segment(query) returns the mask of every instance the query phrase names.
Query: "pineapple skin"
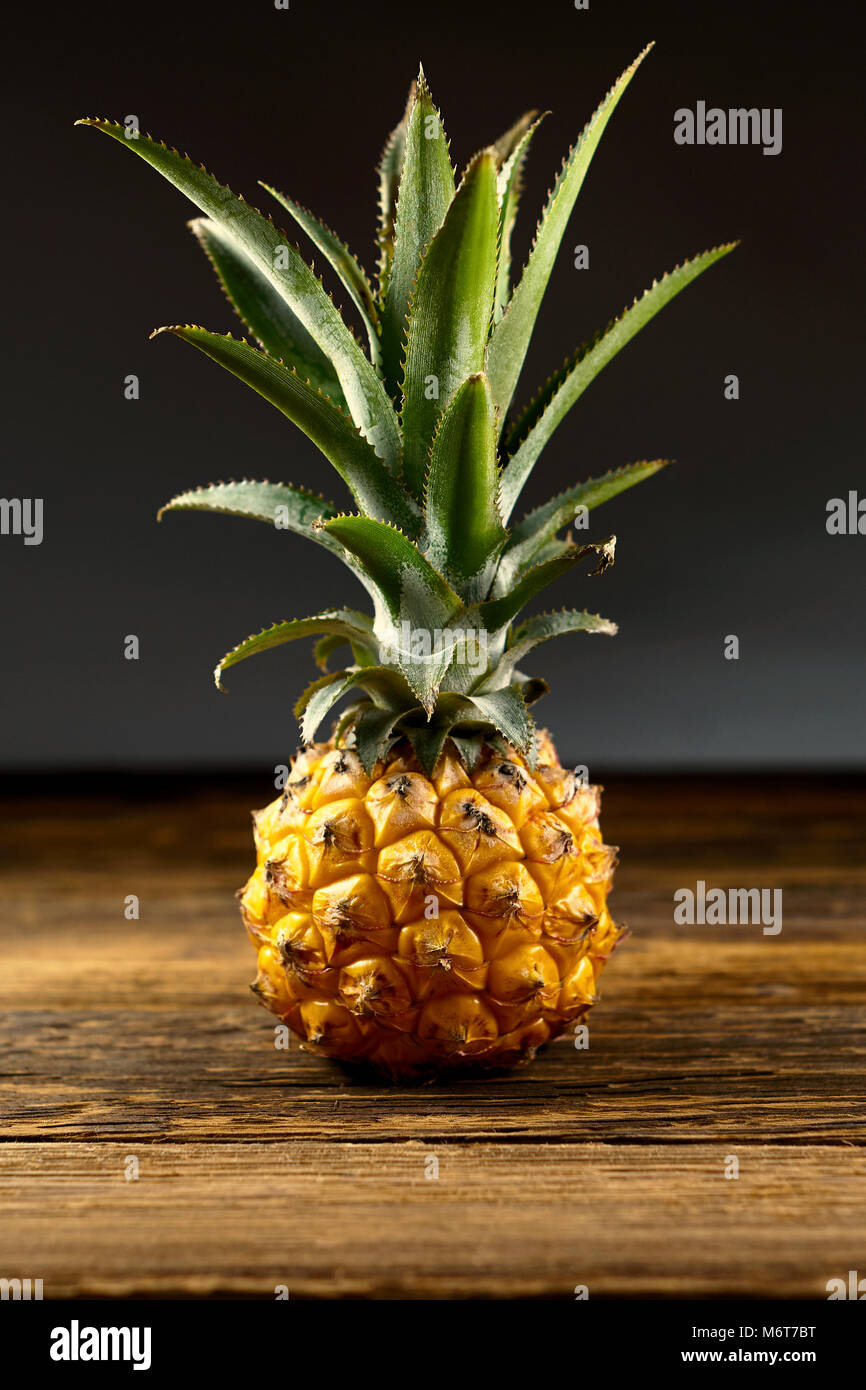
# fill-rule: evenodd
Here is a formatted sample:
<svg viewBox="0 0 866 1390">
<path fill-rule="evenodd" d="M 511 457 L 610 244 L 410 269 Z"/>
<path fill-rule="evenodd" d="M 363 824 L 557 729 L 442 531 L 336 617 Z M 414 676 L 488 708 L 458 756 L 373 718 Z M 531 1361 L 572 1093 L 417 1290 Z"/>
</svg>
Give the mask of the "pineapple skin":
<svg viewBox="0 0 866 1390">
<path fill-rule="evenodd" d="M 595 1001 L 599 974 L 621 935 L 607 908 L 617 851 L 603 843 L 598 821 L 601 788 L 584 784 L 561 765 L 549 735 L 541 733 L 535 772 L 513 747 L 506 756 L 488 749 L 470 775 L 448 743 L 431 778 L 426 777 L 408 743 L 402 742 L 367 777 L 355 752 L 330 742 L 310 745 L 294 759 L 285 793 L 253 816 L 258 865 L 241 893 L 241 913 L 258 958 L 253 992 L 300 1038 L 303 1049 L 404 1079 L 428 1076 L 459 1066 L 505 1068 L 532 1058 L 539 1047 L 582 1018 Z"/>
</svg>

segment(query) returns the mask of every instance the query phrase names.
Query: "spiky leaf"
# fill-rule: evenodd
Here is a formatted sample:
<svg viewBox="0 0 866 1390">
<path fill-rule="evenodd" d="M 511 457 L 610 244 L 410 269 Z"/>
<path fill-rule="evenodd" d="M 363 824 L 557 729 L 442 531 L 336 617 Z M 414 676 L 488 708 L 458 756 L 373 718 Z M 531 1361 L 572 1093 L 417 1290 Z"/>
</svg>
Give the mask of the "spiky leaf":
<svg viewBox="0 0 866 1390">
<path fill-rule="evenodd" d="M 524 752 L 528 750 L 532 738 L 533 724 L 518 684 L 513 685 L 483 693 L 473 693 L 471 703 L 484 721 L 493 725 L 510 744 Z"/>
<path fill-rule="evenodd" d="M 320 724 L 334 704 L 351 688 L 351 679 L 344 670 L 323 677 L 309 685 L 296 704 L 294 713 L 301 722 L 301 733 L 303 741 L 307 743 L 312 741 Z"/>
<path fill-rule="evenodd" d="M 359 574 L 377 605 L 376 629 L 389 651 L 389 659 L 403 674 L 420 702 L 429 713 L 441 681 L 453 657 L 453 646 L 438 636 L 462 608 L 460 598 L 446 581 L 420 553 L 410 539 L 398 530 L 364 516 L 338 516 L 323 523 L 324 529 L 339 541 L 359 563 Z"/>
<path fill-rule="evenodd" d="M 613 562 L 615 551 L 615 535 L 602 542 L 583 545 L 566 545 L 560 554 L 527 570 L 507 593 L 475 606 L 467 615 L 467 621 L 491 634 L 501 632 L 536 594 L 540 592 L 557 578 L 588 557 L 593 556 L 597 563 L 589 573 L 593 575 L 600 574 Z"/>
<path fill-rule="evenodd" d="M 411 531 L 417 531 L 417 516 L 400 485 L 349 418 L 324 397 L 309 386 L 294 372 L 243 341 L 209 332 L 196 326 L 168 326 L 155 333 L 169 332 L 196 347 L 255 390 L 297 425 L 317 446 L 345 481 L 358 505 L 370 514 L 384 518 Z"/>
<path fill-rule="evenodd" d="M 425 492 L 426 555 L 463 597 L 465 602 L 474 602 L 486 595 L 500 551 L 507 539 L 496 501 L 499 481 L 496 457 L 496 418 L 488 383 L 484 375 L 474 375 L 460 387 L 443 414 L 434 439 Z"/>
<path fill-rule="evenodd" d="M 488 369 L 495 402 L 503 414 L 510 402 L 521 371 L 538 312 L 566 226 L 594 153 L 612 113 L 635 72 L 652 45 L 648 45 L 618 80 L 597 109 L 564 162 L 544 211 L 526 267 L 505 312 L 493 331 L 488 354 Z"/>
<path fill-rule="evenodd" d="M 505 592 L 516 577 L 529 565 L 538 561 L 548 542 L 564 527 L 574 522 L 578 508 L 593 509 L 666 467 L 670 461 L 662 459 L 635 463 L 578 484 L 552 498 L 545 504 L 528 513 L 513 530 L 501 559 L 496 578 L 495 593 Z"/>
<path fill-rule="evenodd" d="M 506 651 L 494 670 L 484 677 L 477 691 L 472 691 L 472 698 L 477 702 L 481 693 L 497 690 L 511 683 L 517 665 L 530 651 L 543 642 L 555 637 L 581 631 L 596 634 L 614 635 L 617 630 L 616 624 L 599 616 L 583 611 L 563 611 L 535 615 L 514 629 Z"/>
<path fill-rule="evenodd" d="M 564 374 L 558 373 L 554 380 L 554 388 L 541 409 L 530 407 L 534 415 L 533 423 L 505 467 L 502 480 L 503 508 L 507 518 L 540 453 L 561 421 L 605 365 L 668 303 L 701 273 L 732 250 L 737 243 L 729 243 L 712 249 L 684 263 L 657 281 L 602 333 L 577 351 Z"/>
<path fill-rule="evenodd" d="M 526 676 L 515 670 L 514 675 L 520 686 L 521 694 L 526 705 L 530 706 L 550 691 L 550 686 L 543 678 Z"/>
<path fill-rule="evenodd" d="M 367 615 L 357 610 L 340 609 L 325 611 L 307 618 L 291 620 L 275 624 L 245 639 L 221 658 L 214 671 L 214 679 L 218 688 L 223 689 L 221 676 L 225 670 L 252 656 L 292 641 L 322 633 L 340 636 L 342 640 L 349 640 L 373 648 L 374 641 L 371 621 Z"/>
<path fill-rule="evenodd" d="M 351 701 L 345 707 L 335 723 L 333 736 L 336 747 L 343 747 L 344 740 L 351 731 L 352 726 L 361 713 L 370 708 L 370 700 L 361 699 L 355 701 Z"/>
<path fill-rule="evenodd" d="M 446 581 L 424 558 L 409 538 L 393 527 L 366 516 L 340 515 L 323 521 L 323 529 L 337 540 L 361 562 L 385 603 L 388 615 L 395 621 L 407 620 L 414 626 L 423 624 L 425 618 L 438 625 L 448 620 L 461 607 L 459 598 Z"/>
<path fill-rule="evenodd" d="M 451 736 L 465 761 L 473 757 L 476 738 L 489 743 L 495 737 L 493 730 L 499 730 L 507 741 L 524 750 L 529 747 L 532 737 L 532 722 L 518 687 L 516 683 L 509 689 L 496 690 L 478 697 L 451 693 L 443 694 L 437 703 L 435 713 L 429 722 L 421 722 L 410 714 L 400 722 L 399 729 L 409 740 L 427 774 L 431 776 L 447 738 Z"/>
<path fill-rule="evenodd" d="M 211 263 L 226 295 L 242 322 L 269 355 L 295 368 L 302 377 L 342 408 L 348 410 L 339 381 L 330 361 L 271 282 L 237 246 L 219 224 L 207 218 L 198 218 L 188 224 Z"/>
<path fill-rule="evenodd" d="M 244 252 L 284 298 L 334 367 L 353 417 L 361 432 L 390 467 L 399 469 L 400 437 L 393 405 L 376 370 L 361 349 L 312 270 L 271 221 L 185 157 L 142 133 L 131 141 L 123 125 L 87 117 L 76 123 L 96 127 L 146 160 L 223 229 L 228 237 Z"/>
<path fill-rule="evenodd" d="M 409 302 L 421 257 L 441 225 L 454 194 L 454 178 L 445 132 L 422 70 L 416 84 L 409 113 L 400 177 L 396 214 L 393 255 L 381 321 L 382 358 L 386 385 L 395 397 L 398 392 Z"/>
<path fill-rule="evenodd" d="M 433 723 L 429 725 L 408 725 L 405 729 L 405 733 L 422 768 L 428 777 L 432 777 L 448 735 L 448 728 L 443 724 Z"/>
<path fill-rule="evenodd" d="M 364 645 L 358 638 L 353 639 L 343 634 L 334 634 L 320 639 L 314 646 L 314 658 L 318 667 L 325 673 L 328 669 L 328 660 L 333 653 L 347 645 L 351 648 L 354 666 L 376 665 L 378 661 L 378 646 L 372 633 Z"/>
<path fill-rule="evenodd" d="M 497 175 L 497 194 L 500 208 L 499 221 L 499 234 L 500 246 L 494 305 L 494 323 L 499 322 L 510 295 L 511 239 L 523 186 L 523 171 L 532 138 L 545 113 L 533 122 L 531 118 L 538 114 L 532 111 L 520 121 L 509 134 L 517 136 Z"/>
<path fill-rule="evenodd" d="M 379 221 L 377 238 L 379 249 L 379 272 L 378 299 L 380 307 L 384 304 L 393 260 L 397 201 L 400 177 L 404 157 L 410 112 L 415 101 L 417 85 L 413 80 L 403 118 L 390 134 L 383 150 L 378 167 L 379 191 Z"/>
<path fill-rule="evenodd" d="M 368 338 L 371 360 L 378 364 L 380 360 L 378 329 L 378 317 L 374 294 L 365 271 L 348 247 L 332 230 L 311 212 L 266 183 L 261 183 L 263 187 L 286 209 L 307 234 L 315 246 L 321 251 L 337 274 L 361 316 Z"/>
<path fill-rule="evenodd" d="M 321 638 L 315 643 L 313 651 L 315 663 L 323 673 L 328 673 L 328 662 L 331 655 L 348 644 L 349 639 L 339 634 L 333 634 Z"/>
<path fill-rule="evenodd" d="M 495 151 L 500 168 L 504 167 L 509 161 L 522 142 L 527 131 L 533 124 L 538 116 L 538 111 L 534 109 L 524 113 L 518 119 L 508 130 L 493 143 L 492 147 Z"/>
<path fill-rule="evenodd" d="M 373 768 L 386 751 L 391 740 L 392 730 L 403 712 L 399 709 L 379 709 L 372 705 L 360 713 L 353 725 L 355 747 L 363 767 L 368 776 L 372 774 Z"/>
<path fill-rule="evenodd" d="M 378 708 L 402 710 L 409 708 L 413 703 L 410 691 L 404 679 L 394 670 L 380 665 L 352 671 L 345 670 L 324 676 L 310 684 L 296 703 L 294 712 L 302 722 L 302 736 L 305 742 L 310 742 L 327 713 L 349 690 L 360 687 L 367 693 Z"/>
<path fill-rule="evenodd" d="M 485 741 L 484 734 L 468 734 L 458 735 L 452 732 L 450 736 L 455 747 L 468 772 L 472 772 L 480 761 Z"/>
<path fill-rule="evenodd" d="M 317 495 L 289 485 L 261 481 L 244 480 L 207 485 L 178 494 L 159 510 L 158 520 L 168 511 L 203 511 L 255 519 L 281 529 L 287 529 L 305 536 L 338 555 L 343 554 L 340 545 L 313 524 L 321 518 L 336 515 L 336 508 Z"/>
<path fill-rule="evenodd" d="M 498 219 L 495 152 L 486 149 L 474 158 L 421 265 L 412 298 L 403 391 L 404 478 L 413 495 L 421 496 L 435 427 L 443 407 L 469 376 L 483 371 L 485 346 L 491 317 L 496 276 Z"/>
</svg>

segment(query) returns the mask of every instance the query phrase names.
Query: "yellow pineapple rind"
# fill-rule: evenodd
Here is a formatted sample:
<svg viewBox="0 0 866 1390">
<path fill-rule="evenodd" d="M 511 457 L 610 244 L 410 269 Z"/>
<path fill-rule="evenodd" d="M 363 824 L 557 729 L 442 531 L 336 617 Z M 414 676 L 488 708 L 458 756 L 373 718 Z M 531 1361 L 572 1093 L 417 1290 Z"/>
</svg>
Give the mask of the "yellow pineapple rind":
<svg viewBox="0 0 866 1390">
<path fill-rule="evenodd" d="M 242 918 L 259 957 L 254 993 L 299 1036 L 305 1049 L 348 1062 L 366 1064 L 399 1080 L 459 1066 L 509 1067 L 532 1057 L 540 1046 L 583 1018 L 597 997 L 598 976 L 621 935 L 607 908 L 617 851 L 603 844 L 598 822 L 601 788 L 586 785 L 561 766 L 549 735 L 541 733 L 536 771 L 512 748 L 506 757 L 489 749 L 470 776 L 448 744 L 431 778 L 425 777 L 407 744 L 399 747 L 367 777 L 355 752 L 330 742 L 312 745 L 294 759 L 285 793 L 253 817 L 258 865 L 241 893 Z"/>
</svg>

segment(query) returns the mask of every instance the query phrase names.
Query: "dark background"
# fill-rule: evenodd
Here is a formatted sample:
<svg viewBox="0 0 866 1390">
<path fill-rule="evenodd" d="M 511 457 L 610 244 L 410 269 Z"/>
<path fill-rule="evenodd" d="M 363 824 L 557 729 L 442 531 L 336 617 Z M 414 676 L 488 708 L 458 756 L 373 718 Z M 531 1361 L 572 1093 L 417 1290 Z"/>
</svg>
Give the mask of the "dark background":
<svg viewBox="0 0 866 1390">
<path fill-rule="evenodd" d="M 156 507 L 189 485 L 246 474 L 294 481 L 341 500 L 340 482 L 306 439 L 254 394 L 178 341 L 147 342 L 152 326 L 189 320 L 223 332 L 236 322 L 185 222 L 195 210 L 154 172 L 96 132 L 71 125 L 77 115 L 139 116 L 142 128 L 189 152 L 235 189 L 276 213 L 255 180 L 272 181 L 334 225 L 372 269 L 376 204 L 375 163 L 422 59 L 460 166 L 528 106 L 552 107 L 533 149 L 514 251 L 518 269 L 558 163 L 607 88 L 650 37 L 658 41 L 612 118 L 567 232 L 517 398 L 520 402 L 566 354 L 681 258 L 738 235 L 744 245 L 691 286 L 599 378 L 548 446 L 525 497 L 533 505 L 575 480 L 642 457 L 675 456 L 677 466 L 592 515 L 592 537 L 618 532 L 617 565 L 601 579 L 562 578 L 543 604 L 588 606 L 620 622 L 617 639 L 568 638 L 541 648 L 534 665 L 554 687 L 537 714 L 556 732 L 562 755 L 603 770 L 864 766 L 864 537 L 826 535 L 826 500 L 866 484 L 862 455 L 862 33 L 853 8 L 764 3 L 569 4 L 318 5 L 295 0 L 285 13 L 266 0 L 234 5 L 155 0 L 147 5 L 43 6 L 6 28 L 4 249 L 6 446 L 1 495 L 45 498 L 45 539 L 39 547 L 0 537 L 4 611 L 2 761 L 7 768 L 270 767 L 295 748 L 294 697 L 315 672 L 307 643 L 268 654 L 232 673 L 227 697 L 212 689 L 214 659 L 264 623 L 362 599 L 355 581 L 316 546 L 243 520 L 177 514 L 156 525 Z M 772 159 L 754 147 L 680 148 L 673 143 L 673 110 L 701 99 L 718 106 L 783 107 L 783 153 Z M 590 271 L 574 271 L 570 247 L 589 245 Z M 723 400 L 723 376 L 738 373 L 741 400 Z M 141 660 L 123 659 L 125 634 L 139 634 Z M 723 660 L 724 636 L 740 636 L 740 661 Z M 128 372 L 141 378 L 139 402 L 122 398 Z"/>
</svg>

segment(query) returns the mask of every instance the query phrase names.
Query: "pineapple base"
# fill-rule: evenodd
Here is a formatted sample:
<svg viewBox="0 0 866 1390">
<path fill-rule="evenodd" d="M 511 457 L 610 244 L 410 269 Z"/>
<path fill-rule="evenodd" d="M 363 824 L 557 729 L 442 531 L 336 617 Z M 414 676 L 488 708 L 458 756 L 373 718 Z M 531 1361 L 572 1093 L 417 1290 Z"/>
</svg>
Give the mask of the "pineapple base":
<svg viewBox="0 0 866 1390">
<path fill-rule="evenodd" d="M 258 865 L 241 893 L 242 918 L 257 953 L 258 973 L 251 989 L 300 1039 L 305 1049 L 405 1080 L 458 1067 L 508 1068 L 533 1057 L 539 1047 L 582 1019 L 596 999 L 598 975 L 621 935 L 607 909 L 617 851 L 603 844 L 598 822 L 601 788 L 585 785 L 560 765 L 552 740 L 542 733 L 535 771 L 513 747 L 505 755 L 488 748 L 470 776 L 449 743 L 429 779 L 407 743 L 399 744 L 368 778 L 353 750 L 330 742 L 311 745 L 295 758 L 284 794 L 253 816 Z"/>
</svg>

